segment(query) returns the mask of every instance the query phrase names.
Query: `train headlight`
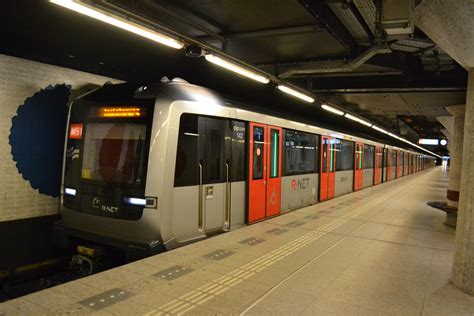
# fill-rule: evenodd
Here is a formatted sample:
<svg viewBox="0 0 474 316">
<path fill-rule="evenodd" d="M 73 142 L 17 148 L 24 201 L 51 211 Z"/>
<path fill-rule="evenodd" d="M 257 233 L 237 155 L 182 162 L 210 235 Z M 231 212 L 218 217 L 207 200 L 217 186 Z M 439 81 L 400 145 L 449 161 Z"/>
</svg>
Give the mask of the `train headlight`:
<svg viewBox="0 0 474 316">
<path fill-rule="evenodd" d="M 141 206 L 146 206 L 147 202 L 146 199 L 142 198 L 126 197 L 124 199 L 124 203 L 132 205 Z"/>
<path fill-rule="evenodd" d="M 138 198 L 132 197 L 124 197 L 123 200 L 124 204 L 132 205 L 137 206 L 142 206 L 146 208 L 152 208 L 156 209 L 157 207 L 157 198 L 155 197 Z"/>
<path fill-rule="evenodd" d="M 64 192 L 66 195 L 75 196 L 76 196 L 76 189 L 70 188 L 65 188 Z"/>
</svg>

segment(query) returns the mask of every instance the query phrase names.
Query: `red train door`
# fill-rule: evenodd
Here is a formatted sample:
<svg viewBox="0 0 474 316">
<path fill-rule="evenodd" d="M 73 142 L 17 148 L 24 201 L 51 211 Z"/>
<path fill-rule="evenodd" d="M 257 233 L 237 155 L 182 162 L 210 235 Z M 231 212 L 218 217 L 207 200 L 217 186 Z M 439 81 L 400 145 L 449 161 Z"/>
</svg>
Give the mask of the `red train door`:
<svg viewBox="0 0 474 316">
<path fill-rule="evenodd" d="M 320 201 L 323 201 L 334 198 L 335 188 L 335 172 L 336 160 L 335 139 L 325 136 L 321 136 L 321 148 L 320 171 Z"/>
<path fill-rule="evenodd" d="M 362 189 L 363 185 L 363 160 L 364 148 L 364 144 L 360 143 L 356 143 L 355 149 L 354 170 L 354 191 L 356 191 Z"/>
<path fill-rule="evenodd" d="M 251 223 L 280 213 L 281 181 L 281 128 L 255 123 L 250 123 L 250 129 L 249 172 L 249 193 L 248 222 Z"/>
<path fill-rule="evenodd" d="M 380 147 L 375 147 L 375 151 L 374 168 L 374 185 L 380 184 L 381 183 L 382 173 L 382 165 L 383 153 L 383 149 Z"/>
</svg>

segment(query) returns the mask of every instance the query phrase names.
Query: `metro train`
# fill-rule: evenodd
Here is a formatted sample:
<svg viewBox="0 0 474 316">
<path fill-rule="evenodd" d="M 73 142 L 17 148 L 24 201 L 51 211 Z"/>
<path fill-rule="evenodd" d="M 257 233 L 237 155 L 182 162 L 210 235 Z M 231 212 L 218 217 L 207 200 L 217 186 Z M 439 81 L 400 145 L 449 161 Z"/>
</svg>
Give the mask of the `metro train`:
<svg viewBox="0 0 474 316">
<path fill-rule="evenodd" d="M 218 233 L 227 231 L 293 210 L 423 170 L 435 164 L 430 156 L 326 129 L 244 109 L 224 101 L 218 94 L 203 87 L 190 84 L 179 78 L 145 86 L 129 84 L 109 84 L 80 97 L 71 104 L 66 138 L 61 201 L 61 220 L 55 225 L 55 241 L 62 246 L 101 245 L 119 249 L 131 260 L 188 244 Z"/>
</svg>

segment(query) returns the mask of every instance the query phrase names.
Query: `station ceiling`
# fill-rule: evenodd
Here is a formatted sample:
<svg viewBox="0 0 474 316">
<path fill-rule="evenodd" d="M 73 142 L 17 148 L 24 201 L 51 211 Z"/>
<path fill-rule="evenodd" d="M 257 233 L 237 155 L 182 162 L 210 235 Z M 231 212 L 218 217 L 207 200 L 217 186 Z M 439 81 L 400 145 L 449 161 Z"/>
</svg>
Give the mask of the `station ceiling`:
<svg viewBox="0 0 474 316">
<path fill-rule="evenodd" d="M 416 28 L 410 36 L 385 36 L 375 22 L 381 9 L 378 0 L 261 0 L 243 1 L 221 0 L 104 0 L 88 2 L 105 4 L 123 13 L 196 40 L 313 93 L 319 102 L 329 102 L 414 141 L 419 137 L 440 138 L 442 127 L 435 117 L 446 115 L 445 106 L 464 103 L 467 80 L 467 72 Z M 186 58 L 184 51 L 176 51 L 49 3 L 45 0 L 37 1 L 17 0 L 4 3 L 0 21 L 2 38 L 1 53 L 17 56 L 113 77 L 129 81 L 156 81 L 165 75 L 172 77 L 179 76 L 193 83 L 203 85 L 225 94 L 228 98 L 257 105 L 265 112 L 285 114 L 289 118 L 303 118 L 310 123 L 336 127 L 346 132 L 399 145 L 405 145 L 377 132 L 326 112 L 315 105 L 309 106 L 282 95 L 273 87 L 259 85 L 209 64 L 202 58 Z M 438 148 L 439 154 L 444 154 L 446 149 Z"/>
</svg>

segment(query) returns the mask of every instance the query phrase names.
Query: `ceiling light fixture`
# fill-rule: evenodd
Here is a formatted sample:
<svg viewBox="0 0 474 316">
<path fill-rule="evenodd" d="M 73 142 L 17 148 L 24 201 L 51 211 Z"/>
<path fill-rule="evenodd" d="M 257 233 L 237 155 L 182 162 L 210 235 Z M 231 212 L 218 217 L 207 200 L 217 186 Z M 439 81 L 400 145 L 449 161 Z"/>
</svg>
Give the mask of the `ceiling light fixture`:
<svg viewBox="0 0 474 316">
<path fill-rule="evenodd" d="M 347 118 L 357 122 L 363 125 L 370 127 L 372 126 L 372 123 L 371 123 L 360 118 L 348 113 L 347 112 L 344 116 Z"/>
<path fill-rule="evenodd" d="M 281 91 L 285 93 L 289 94 L 293 96 L 309 103 L 313 103 L 315 100 L 314 98 L 310 96 L 300 92 L 294 89 L 284 85 L 278 85 L 277 88 Z"/>
<path fill-rule="evenodd" d="M 343 116 L 354 121 L 359 122 L 360 120 L 359 118 L 351 114 L 347 113 Z"/>
<path fill-rule="evenodd" d="M 329 106 L 325 104 L 323 104 L 322 103 L 321 108 L 325 110 L 333 113 L 339 115 L 344 115 L 344 112 L 333 107 Z"/>
<path fill-rule="evenodd" d="M 270 83 L 270 79 L 255 72 L 242 67 L 236 64 L 223 59 L 215 55 L 211 54 L 206 54 L 205 59 L 210 62 L 231 71 L 264 84 Z"/>
<path fill-rule="evenodd" d="M 180 41 L 150 29 L 145 28 L 135 23 L 131 22 L 119 17 L 113 16 L 108 13 L 89 6 L 82 3 L 71 0 L 50 0 L 50 2 L 76 12 L 104 22 L 119 28 L 130 32 L 149 39 L 164 45 L 177 49 L 181 49 L 184 47 L 184 43 Z"/>
<path fill-rule="evenodd" d="M 383 133 L 388 134 L 389 132 L 377 126 L 373 125 L 372 124 L 372 128 L 378 131 Z"/>
</svg>

